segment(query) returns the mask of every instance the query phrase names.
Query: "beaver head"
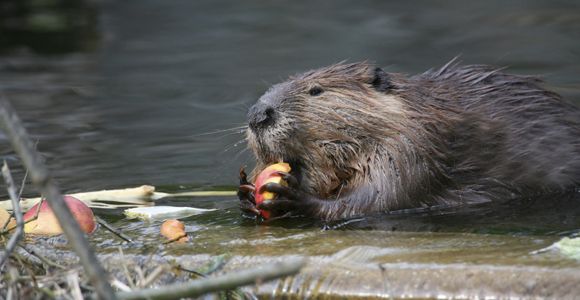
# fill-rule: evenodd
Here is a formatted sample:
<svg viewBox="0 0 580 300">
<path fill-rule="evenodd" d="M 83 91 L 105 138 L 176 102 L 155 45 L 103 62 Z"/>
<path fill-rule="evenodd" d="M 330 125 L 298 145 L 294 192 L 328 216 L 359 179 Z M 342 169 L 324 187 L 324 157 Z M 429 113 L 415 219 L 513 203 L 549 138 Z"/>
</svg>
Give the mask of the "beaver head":
<svg viewBox="0 0 580 300">
<path fill-rule="evenodd" d="M 387 141 L 400 139 L 400 132 L 404 130 L 408 131 L 413 127 L 408 125 L 403 100 L 396 93 L 396 84 L 398 75 L 388 73 L 367 63 L 353 63 L 351 64 L 337 64 L 290 77 L 287 81 L 272 86 L 250 109 L 248 114 L 249 126 L 247 133 L 248 144 L 256 156 L 257 162 L 254 175 L 269 164 L 281 161 L 289 162 L 305 190 L 324 199 L 337 195 L 341 190 L 350 186 L 360 186 L 364 180 L 369 180 L 370 167 L 374 165 L 389 165 L 388 161 L 377 163 L 377 159 L 390 159 L 385 153 L 397 150 L 385 148 L 401 146 Z"/>
</svg>

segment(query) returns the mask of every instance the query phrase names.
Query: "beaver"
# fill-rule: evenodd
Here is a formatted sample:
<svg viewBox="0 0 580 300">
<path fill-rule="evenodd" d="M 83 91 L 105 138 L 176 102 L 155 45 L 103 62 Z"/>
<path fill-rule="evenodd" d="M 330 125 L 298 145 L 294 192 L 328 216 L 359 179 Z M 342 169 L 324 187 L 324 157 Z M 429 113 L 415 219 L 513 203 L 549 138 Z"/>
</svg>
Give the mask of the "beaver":
<svg viewBox="0 0 580 300">
<path fill-rule="evenodd" d="M 248 111 L 247 141 L 257 160 L 251 179 L 269 164 L 284 161 L 292 166 L 291 174 L 279 172 L 289 185 L 266 184 L 262 189 L 279 194 L 277 199 L 260 204 L 259 209 L 269 210 L 274 216 L 300 215 L 327 220 L 335 220 L 403 209 L 496 202 L 566 191 L 576 192 L 580 181 L 580 109 L 565 101 L 556 93 L 542 87 L 542 81 L 536 77 L 508 74 L 503 69 L 485 65 L 465 65 L 453 60 L 442 67 L 414 76 L 387 72 L 369 62 L 341 63 L 299 74 L 271 87 Z M 243 211 L 257 214 L 251 186 L 242 170 L 239 191 L 240 205 Z"/>
</svg>

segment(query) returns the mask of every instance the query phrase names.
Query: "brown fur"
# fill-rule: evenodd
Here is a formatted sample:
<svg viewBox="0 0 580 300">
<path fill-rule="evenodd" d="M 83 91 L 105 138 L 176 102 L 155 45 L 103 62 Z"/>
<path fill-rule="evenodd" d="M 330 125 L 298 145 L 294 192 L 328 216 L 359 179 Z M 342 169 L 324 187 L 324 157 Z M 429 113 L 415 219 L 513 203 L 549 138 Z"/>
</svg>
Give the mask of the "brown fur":
<svg viewBox="0 0 580 300">
<path fill-rule="evenodd" d="M 558 190 L 575 188 L 580 182 L 580 114 L 577 108 L 563 102 L 557 94 L 544 90 L 534 78 L 506 74 L 488 66 L 459 66 L 452 62 L 442 68 L 412 77 L 386 73 L 368 63 L 339 64 L 297 75 L 267 91 L 250 111 L 249 115 L 255 126 L 247 131 L 247 140 L 257 159 L 254 175 L 269 164 L 280 161 L 290 162 L 300 182 L 300 188 L 315 206 L 301 212 L 324 219 L 336 219 L 383 211 L 446 204 L 455 204 L 505 200 Z M 318 87 L 324 92 L 314 96 L 308 93 Z M 264 119 L 266 108 L 271 118 Z"/>
</svg>

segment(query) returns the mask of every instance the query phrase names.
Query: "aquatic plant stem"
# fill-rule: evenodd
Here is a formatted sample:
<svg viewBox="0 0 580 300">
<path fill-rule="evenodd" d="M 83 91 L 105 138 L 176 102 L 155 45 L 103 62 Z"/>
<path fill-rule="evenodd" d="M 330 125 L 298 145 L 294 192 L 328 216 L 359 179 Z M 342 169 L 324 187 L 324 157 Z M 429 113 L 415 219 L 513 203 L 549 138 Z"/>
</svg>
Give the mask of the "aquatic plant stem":
<svg viewBox="0 0 580 300">
<path fill-rule="evenodd" d="M 20 157 L 24 166 L 29 171 L 30 177 L 33 183 L 46 198 L 52 210 L 57 217 L 59 224 L 84 268 L 87 276 L 95 287 L 96 292 L 101 299 L 116 299 L 114 292 L 108 281 L 109 277 L 92 250 L 83 232 L 66 205 L 58 187 L 51 177 L 48 170 L 45 166 L 39 153 L 34 150 L 33 144 L 30 139 L 17 114 L 9 104 L 7 100 L 0 95 L 0 123 L 16 152 Z"/>
<path fill-rule="evenodd" d="M 294 259 L 246 270 L 237 271 L 217 277 L 201 279 L 185 283 L 176 284 L 160 287 L 129 292 L 122 292 L 117 294 L 119 298 L 123 300 L 144 299 L 148 299 L 152 300 L 159 299 L 176 299 L 188 297 L 198 297 L 205 294 L 213 292 L 229 290 L 246 285 L 258 283 L 278 278 L 295 274 L 305 265 L 305 259 Z"/>
</svg>

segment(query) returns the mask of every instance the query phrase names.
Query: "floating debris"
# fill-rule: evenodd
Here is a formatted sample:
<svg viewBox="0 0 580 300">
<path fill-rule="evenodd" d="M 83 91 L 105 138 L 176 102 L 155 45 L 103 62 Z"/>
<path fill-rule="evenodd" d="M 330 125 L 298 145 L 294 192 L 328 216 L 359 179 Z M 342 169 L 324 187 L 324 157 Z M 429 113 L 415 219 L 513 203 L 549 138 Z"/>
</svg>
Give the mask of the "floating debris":
<svg viewBox="0 0 580 300">
<path fill-rule="evenodd" d="M 206 209 L 190 207 L 157 206 L 150 207 L 140 207 L 128 209 L 125 210 L 124 213 L 126 217 L 132 219 L 136 218 L 144 220 L 151 220 L 153 219 L 160 220 L 172 218 L 183 218 L 207 212 L 215 211 L 217 209 Z"/>
</svg>

